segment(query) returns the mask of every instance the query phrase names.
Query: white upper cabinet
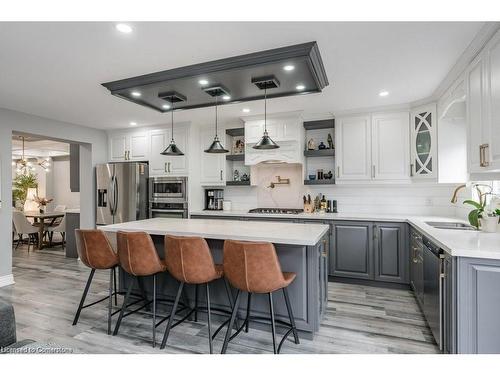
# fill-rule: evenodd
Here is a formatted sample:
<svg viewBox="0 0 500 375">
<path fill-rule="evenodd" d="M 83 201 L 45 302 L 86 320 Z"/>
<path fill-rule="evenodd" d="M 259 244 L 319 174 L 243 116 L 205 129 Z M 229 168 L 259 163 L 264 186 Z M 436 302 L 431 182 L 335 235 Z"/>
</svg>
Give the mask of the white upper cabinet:
<svg viewBox="0 0 500 375">
<path fill-rule="evenodd" d="M 303 152 L 304 132 L 301 115 L 297 112 L 292 113 L 280 114 L 267 119 L 267 131 L 271 139 L 279 144 L 280 148 L 269 150 L 256 150 L 252 148 L 262 137 L 264 132 L 264 119 L 259 116 L 246 117 L 244 120 L 245 124 L 245 165 L 255 165 L 262 162 L 276 161 L 303 164 Z"/>
<path fill-rule="evenodd" d="M 409 112 L 398 112 L 396 113 L 378 113 L 371 115 L 357 116 L 337 118 L 335 125 L 337 174 L 337 182 L 342 183 L 371 182 L 375 183 L 388 181 L 409 182 Z"/>
<path fill-rule="evenodd" d="M 481 52 L 468 67 L 465 73 L 466 81 L 467 109 L 468 144 L 468 173 L 500 172 L 500 32 L 496 33 Z"/>
<path fill-rule="evenodd" d="M 174 130 L 174 137 L 177 147 L 185 154 L 181 156 L 172 156 L 160 155 L 168 146 L 171 140 L 171 129 L 167 128 L 151 130 L 149 134 L 149 138 L 151 154 L 149 161 L 149 172 L 151 176 L 188 176 L 188 138 L 189 130 L 188 126 L 177 126 Z"/>
<path fill-rule="evenodd" d="M 374 114 L 372 118 L 372 178 L 378 180 L 404 180 L 409 178 L 409 116 L 408 112 L 400 112 L 402 113 Z"/>
<path fill-rule="evenodd" d="M 490 170 L 500 171 L 500 32 L 498 32 L 488 44 L 486 54 L 486 103 L 485 103 L 487 127 L 485 136 L 487 137 L 486 148 L 484 152 L 486 156 L 485 163 Z"/>
<path fill-rule="evenodd" d="M 200 182 L 202 186 L 225 186 L 225 168 L 226 164 L 225 159 L 225 154 L 213 154 L 203 152 L 210 146 L 214 138 L 214 128 L 211 128 L 200 131 L 200 148 L 201 146 L 200 155 L 201 155 L 200 166 L 201 170 L 200 175 Z M 224 147 L 229 147 L 228 145 L 224 144 Z"/>
<path fill-rule="evenodd" d="M 144 161 L 148 159 L 149 150 L 148 145 L 148 137 L 146 131 L 136 131 L 134 132 L 113 132 L 109 134 L 109 155 L 111 161 Z"/>
<path fill-rule="evenodd" d="M 410 126 L 411 130 L 411 150 L 410 173 L 413 180 L 420 180 L 437 179 L 437 127 L 436 104 L 431 104 L 412 109 L 411 114 Z"/>
<path fill-rule="evenodd" d="M 372 178 L 371 163 L 371 131 L 370 116 L 357 116 L 353 117 L 336 118 L 335 126 L 336 151 L 337 173 L 337 181 L 348 180 L 369 180 Z"/>
</svg>

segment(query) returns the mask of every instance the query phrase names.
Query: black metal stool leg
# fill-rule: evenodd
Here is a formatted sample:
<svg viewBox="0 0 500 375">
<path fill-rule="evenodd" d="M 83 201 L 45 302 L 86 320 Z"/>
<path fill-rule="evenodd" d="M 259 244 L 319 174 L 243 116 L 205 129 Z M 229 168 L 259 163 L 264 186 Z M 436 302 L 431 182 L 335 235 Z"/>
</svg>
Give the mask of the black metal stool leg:
<svg viewBox="0 0 500 375">
<path fill-rule="evenodd" d="M 249 292 L 248 291 L 247 300 L 247 308 L 246 317 L 245 328 L 245 332 L 249 332 L 249 323 L 251 304 L 251 295 L 253 295 Z"/>
<path fill-rule="evenodd" d="M 196 322 L 198 322 L 198 293 L 199 287 L 197 283 L 195 286 L 195 303 L 194 320 Z"/>
<path fill-rule="evenodd" d="M 153 321 L 152 325 L 153 333 L 153 349 L 156 345 L 156 278 L 157 274 L 153 275 L 153 317 L 152 321 Z"/>
<path fill-rule="evenodd" d="M 108 323 L 107 334 L 110 335 L 111 333 L 111 327 L 112 307 L 113 287 L 113 280 L 114 270 L 112 267 L 110 270 L 109 288 L 109 292 L 108 311 Z"/>
<path fill-rule="evenodd" d="M 274 354 L 277 354 L 276 341 L 276 332 L 274 314 L 274 310 L 273 306 L 272 293 L 268 293 L 269 299 L 269 303 L 271 319 L 272 338 L 273 342 L 273 348 Z"/>
<path fill-rule="evenodd" d="M 78 323 L 79 317 L 85 301 L 86 297 L 92 281 L 95 271 L 95 269 L 92 269 L 91 271 L 84 290 L 79 306 L 75 315 L 75 317 L 72 325 L 76 325 Z"/>
<path fill-rule="evenodd" d="M 114 291 L 114 303 L 116 307 L 118 305 L 117 290 L 117 280 L 116 275 L 117 267 L 113 267 L 113 273 Z"/>
<path fill-rule="evenodd" d="M 120 312 L 113 334 L 115 337 L 118 333 L 125 310 L 125 308 L 127 305 L 133 287 L 137 278 L 133 276 L 132 281 L 131 281 L 124 299 Z"/>
<path fill-rule="evenodd" d="M 174 303 L 166 329 L 164 335 L 161 345 L 160 349 L 164 349 L 171 329 L 179 301 L 183 290 L 184 284 L 184 282 L 181 282 L 178 289 L 176 297 Z"/>
<path fill-rule="evenodd" d="M 221 354 L 225 354 L 227 350 L 227 348 L 232 332 L 233 325 L 236 317 L 239 304 L 240 296 L 241 294 L 239 289 L 237 293 L 232 312 L 231 316 L 226 333 L 224 341 L 221 352 Z"/>
<path fill-rule="evenodd" d="M 206 291 L 207 311 L 207 316 L 208 330 L 209 346 L 210 354 L 214 353 L 213 352 L 213 346 L 211 328 L 211 309 L 210 296 L 209 285 L 207 282 L 206 287 Z"/>
<path fill-rule="evenodd" d="M 283 288 L 283 293 L 287 310 L 292 328 L 292 332 L 294 336 L 295 345 L 296 344 L 300 344 L 299 338 L 296 327 L 292 309 L 289 298 L 288 293 L 286 288 Z"/>
</svg>

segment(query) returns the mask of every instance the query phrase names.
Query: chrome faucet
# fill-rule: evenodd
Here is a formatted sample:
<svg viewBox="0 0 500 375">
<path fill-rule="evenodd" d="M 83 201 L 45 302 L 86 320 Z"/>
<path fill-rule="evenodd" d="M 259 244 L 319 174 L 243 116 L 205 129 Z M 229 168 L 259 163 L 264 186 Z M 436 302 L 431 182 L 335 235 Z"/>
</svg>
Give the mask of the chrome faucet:
<svg viewBox="0 0 500 375">
<path fill-rule="evenodd" d="M 290 180 L 287 178 L 281 178 L 280 176 L 276 176 L 278 180 L 277 182 L 271 182 L 269 186 L 267 187 L 273 189 L 277 185 L 286 185 L 290 184 Z"/>
</svg>

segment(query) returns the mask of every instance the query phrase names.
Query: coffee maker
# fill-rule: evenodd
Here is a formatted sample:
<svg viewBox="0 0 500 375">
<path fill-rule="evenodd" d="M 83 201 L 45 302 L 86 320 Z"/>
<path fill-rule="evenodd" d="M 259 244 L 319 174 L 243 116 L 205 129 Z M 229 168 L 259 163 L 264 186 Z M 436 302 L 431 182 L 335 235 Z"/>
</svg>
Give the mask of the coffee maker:
<svg viewBox="0 0 500 375">
<path fill-rule="evenodd" d="M 223 210 L 224 190 L 222 189 L 205 189 L 205 210 Z"/>
</svg>

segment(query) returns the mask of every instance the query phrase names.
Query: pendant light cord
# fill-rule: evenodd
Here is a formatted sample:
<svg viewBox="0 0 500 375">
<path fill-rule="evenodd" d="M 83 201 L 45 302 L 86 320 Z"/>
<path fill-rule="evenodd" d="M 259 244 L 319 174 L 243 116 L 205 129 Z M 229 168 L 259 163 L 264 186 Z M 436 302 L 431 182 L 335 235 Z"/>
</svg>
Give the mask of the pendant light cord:
<svg viewBox="0 0 500 375">
<path fill-rule="evenodd" d="M 219 139 L 218 138 L 218 96 L 215 96 L 215 120 L 216 118 L 215 126 L 215 130 L 216 130 L 215 134 L 215 138 Z"/>
<path fill-rule="evenodd" d="M 265 127 L 264 132 L 267 133 L 267 85 L 266 83 L 264 90 L 264 102 L 265 112 L 264 125 Z"/>
<path fill-rule="evenodd" d="M 174 121 L 173 116 L 174 106 L 173 95 L 171 98 L 171 130 L 171 143 L 175 142 L 174 141 L 173 127 Z"/>
</svg>

